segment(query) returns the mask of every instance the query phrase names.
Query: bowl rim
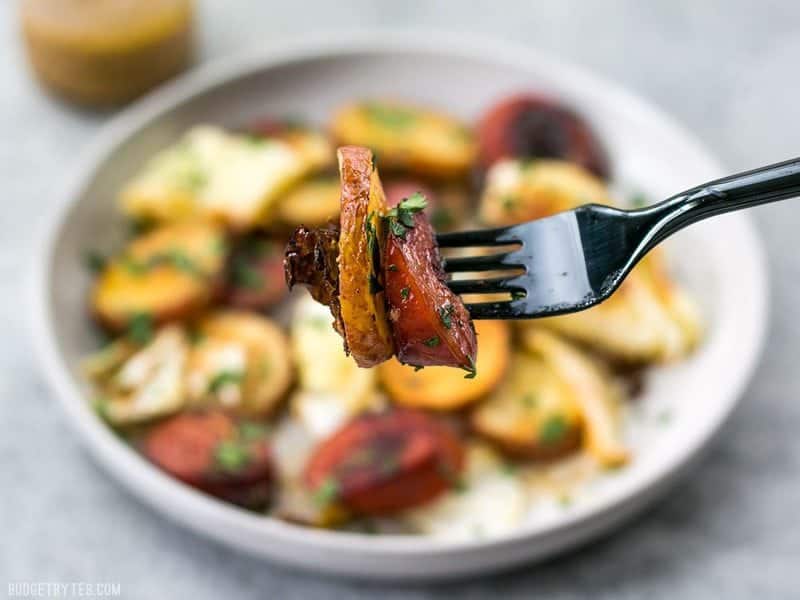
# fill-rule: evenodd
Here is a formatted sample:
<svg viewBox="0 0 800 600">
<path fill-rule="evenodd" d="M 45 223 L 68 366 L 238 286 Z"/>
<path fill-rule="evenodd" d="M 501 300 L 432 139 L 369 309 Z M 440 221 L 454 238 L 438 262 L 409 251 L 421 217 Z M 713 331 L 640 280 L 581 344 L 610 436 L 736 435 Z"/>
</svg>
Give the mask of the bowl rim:
<svg viewBox="0 0 800 600">
<path fill-rule="evenodd" d="M 704 158 L 711 169 L 723 174 L 721 165 L 686 128 L 634 94 L 609 81 L 531 47 L 486 36 L 433 30 L 376 30 L 313 34 L 293 39 L 283 39 L 207 63 L 172 82 L 127 108 L 98 130 L 89 146 L 84 149 L 59 193 L 37 236 L 31 271 L 32 334 L 37 360 L 52 393 L 57 397 L 95 459 L 137 497 L 187 526 L 238 547 L 260 545 L 236 536 L 246 531 L 274 543 L 286 542 L 337 551 L 345 549 L 366 555 L 431 555 L 476 550 L 483 551 L 578 528 L 617 509 L 677 473 L 705 446 L 732 412 L 757 363 L 765 339 L 768 291 L 764 252 L 750 219 L 742 214 L 732 215 L 753 249 L 753 318 L 748 338 L 743 340 L 740 361 L 727 379 L 724 406 L 693 439 L 627 485 L 618 487 L 601 502 L 586 502 L 552 523 L 525 525 L 507 535 L 485 539 L 451 540 L 405 535 L 373 535 L 309 528 L 253 513 L 203 495 L 162 473 L 131 450 L 94 414 L 59 351 L 53 328 L 50 304 L 51 261 L 62 224 L 98 168 L 130 136 L 153 119 L 202 93 L 270 67 L 327 56 L 420 52 L 476 60 L 529 69 L 541 65 L 559 69 L 559 79 L 568 81 L 572 87 L 589 87 L 623 103 L 630 110 L 671 130 L 672 136 Z"/>
</svg>

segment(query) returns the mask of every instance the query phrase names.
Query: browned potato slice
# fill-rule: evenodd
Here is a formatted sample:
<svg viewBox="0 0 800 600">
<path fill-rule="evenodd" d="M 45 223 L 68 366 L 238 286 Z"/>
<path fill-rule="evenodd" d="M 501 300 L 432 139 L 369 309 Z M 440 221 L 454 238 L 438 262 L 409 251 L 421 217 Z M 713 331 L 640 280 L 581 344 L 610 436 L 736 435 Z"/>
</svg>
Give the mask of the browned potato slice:
<svg viewBox="0 0 800 600">
<path fill-rule="evenodd" d="M 188 394 L 192 403 L 200 405 L 217 405 L 241 415 L 258 416 L 270 414 L 289 389 L 292 378 L 292 369 L 290 361 L 288 339 L 275 323 L 266 317 L 246 312 L 227 311 L 212 314 L 197 324 L 198 339 L 192 348 L 189 358 L 186 377 Z"/>
<path fill-rule="evenodd" d="M 449 178 L 462 177 L 468 173 L 476 154 L 476 146 L 473 134 L 462 124 L 448 116 L 413 106 L 389 101 L 371 101 L 352 104 L 342 107 L 335 115 L 331 126 L 332 134 L 340 143 L 366 146 L 376 152 L 381 168 L 388 170 L 401 170 L 437 178 Z"/>
<path fill-rule="evenodd" d="M 105 326 L 116 331 L 124 330 L 134 318 L 143 315 L 157 323 L 183 318 L 206 306 L 212 298 L 219 283 L 225 260 L 225 233 L 221 227 L 209 223 L 186 222 L 162 227 L 144 235 L 131 242 L 121 255 L 110 261 L 98 278 L 92 293 L 92 305 L 94 313 Z"/>
<path fill-rule="evenodd" d="M 512 358 L 509 373 L 500 386 L 486 401 L 478 405 L 472 414 L 471 421 L 476 431 L 494 442 L 502 449 L 511 455 L 537 459 L 549 459 L 559 457 L 576 449 L 580 445 L 582 422 L 581 414 L 571 389 L 563 380 L 541 357 L 523 352 L 516 352 Z"/>
<path fill-rule="evenodd" d="M 300 183 L 281 199 L 277 205 L 275 217 L 283 224 L 289 226 L 300 226 L 315 227 L 324 225 L 329 221 L 338 217 L 340 210 L 340 185 L 338 177 L 333 176 L 329 177 L 321 177 Z"/>
<path fill-rule="evenodd" d="M 612 204 L 607 190 L 602 181 L 580 167 L 570 163 L 556 160 L 519 160 L 505 159 L 493 165 L 487 173 L 486 186 L 481 199 L 479 214 L 480 219 L 488 225 L 498 226 L 514 224 L 543 217 L 587 203 Z"/>
<path fill-rule="evenodd" d="M 475 321 L 478 344 L 478 351 L 476 365 L 476 374 L 474 378 L 465 378 L 463 372 L 449 367 L 427 367 L 419 371 L 400 363 L 394 359 L 379 366 L 379 378 L 394 402 L 403 406 L 444 411 L 457 410 L 480 399 L 497 386 L 507 370 L 511 349 L 509 325 L 501 321 Z"/>
<path fill-rule="evenodd" d="M 386 202 L 377 170 L 374 166 L 372 152 L 364 147 L 346 146 L 337 150 L 341 183 L 341 204 L 339 248 L 339 292 L 346 347 L 360 367 L 371 367 L 389 359 L 395 352 L 385 305 L 380 257 L 381 247 L 385 238 L 382 217 L 386 210 Z"/>
<path fill-rule="evenodd" d="M 526 348 L 540 358 L 546 365 L 570 390 L 584 422 L 584 443 L 587 450 L 601 465 L 611 468 L 620 466 L 628 461 L 629 453 L 621 439 L 620 430 L 620 392 L 609 377 L 597 363 L 575 347 L 546 331 L 530 327 L 524 334 L 523 342 Z"/>
<path fill-rule="evenodd" d="M 632 363 L 667 362 L 685 356 L 695 347 L 701 335 L 700 319 L 693 303 L 666 275 L 661 252 L 651 252 L 633 271 L 611 297 L 600 305 L 579 313 L 537 320 L 537 325 L 562 334 L 576 341 L 589 346 L 617 362 Z M 520 323 L 521 328 L 536 327 L 530 323 Z"/>
</svg>

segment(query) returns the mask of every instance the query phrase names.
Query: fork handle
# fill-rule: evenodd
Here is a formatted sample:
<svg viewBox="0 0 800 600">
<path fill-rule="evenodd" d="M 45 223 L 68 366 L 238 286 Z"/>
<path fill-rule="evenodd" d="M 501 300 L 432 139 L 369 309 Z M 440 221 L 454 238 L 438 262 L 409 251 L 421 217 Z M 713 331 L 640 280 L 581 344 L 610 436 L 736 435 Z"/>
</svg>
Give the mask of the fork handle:
<svg viewBox="0 0 800 600">
<path fill-rule="evenodd" d="M 687 226 L 706 218 L 732 211 L 790 198 L 800 196 L 800 157 L 723 178 L 693 188 L 652 206 L 635 211 L 647 225 L 648 233 L 645 251 L 650 249 L 670 235 Z"/>
</svg>

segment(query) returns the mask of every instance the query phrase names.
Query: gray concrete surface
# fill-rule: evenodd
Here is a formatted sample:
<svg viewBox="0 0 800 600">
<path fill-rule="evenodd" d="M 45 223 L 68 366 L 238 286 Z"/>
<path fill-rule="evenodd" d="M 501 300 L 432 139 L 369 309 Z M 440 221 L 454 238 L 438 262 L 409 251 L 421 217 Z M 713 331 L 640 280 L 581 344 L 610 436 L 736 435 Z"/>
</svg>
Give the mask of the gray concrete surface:
<svg viewBox="0 0 800 600">
<path fill-rule="evenodd" d="M 227 550 L 176 527 L 133 500 L 90 461 L 44 384 L 32 359 L 26 328 L 27 310 L 23 294 L 32 230 L 51 205 L 48 192 L 106 117 L 68 109 L 44 96 L 28 78 L 18 41 L 14 1 L 0 2 L 0 384 L 0 594 L 6 593 L 6 581 L 120 581 L 124 598 L 310 598 L 520 598 L 796 598 L 800 596 L 800 398 L 800 323 L 795 309 L 800 296 L 800 259 L 797 255 L 800 208 L 792 203 L 758 209 L 754 214 L 769 250 L 773 315 L 765 356 L 740 407 L 702 465 L 660 505 L 609 538 L 547 564 L 489 578 L 439 586 L 365 585 L 293 573 Z M 203 1 L 202 58 L 220 57 L 270 37 L 336 27 L 421 26 L 489 33 L 540 47 L 624 83 L 684 121 L 735 170 L 800 153 L 800 4 L 793 2 L 697 2 L 692 0 L 595 2 L 352 2 L 286 3 L 237 0 Z"/>
</svg>

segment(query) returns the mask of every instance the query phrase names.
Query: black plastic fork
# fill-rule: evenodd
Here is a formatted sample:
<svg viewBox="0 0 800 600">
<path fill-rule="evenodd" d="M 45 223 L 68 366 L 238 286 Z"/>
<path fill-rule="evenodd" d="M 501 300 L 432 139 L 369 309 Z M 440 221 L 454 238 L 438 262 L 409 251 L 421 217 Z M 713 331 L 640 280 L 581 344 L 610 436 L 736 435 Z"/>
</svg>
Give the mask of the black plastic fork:
<svg viewBox="0 0 800 600">
<path fill-rule="evenodd" d="M 463 272 L 510 271 L 495 277 L 448 281 L 449 287 L 458 294 L 506 293 L 509 300 L 471 303 L 467 307 L 473 319 L 521 319 L 551 316 L 584 310 L 608 298 L 645 254 L 670 235 L 691 224 L 712 216 L 800 195 L 800 158 L 733 175 L 695 187 L 652 206 L 634 210 L 623 210 L 607 206 L 590 204 L 549 217 L 503 228 L 441 234 L 436 237 L 441 248 L 469 248 L 515 246 L 511 251 L 489 255 L 449 258 L 443 262 L 448 273 Z"/>
</svg>

